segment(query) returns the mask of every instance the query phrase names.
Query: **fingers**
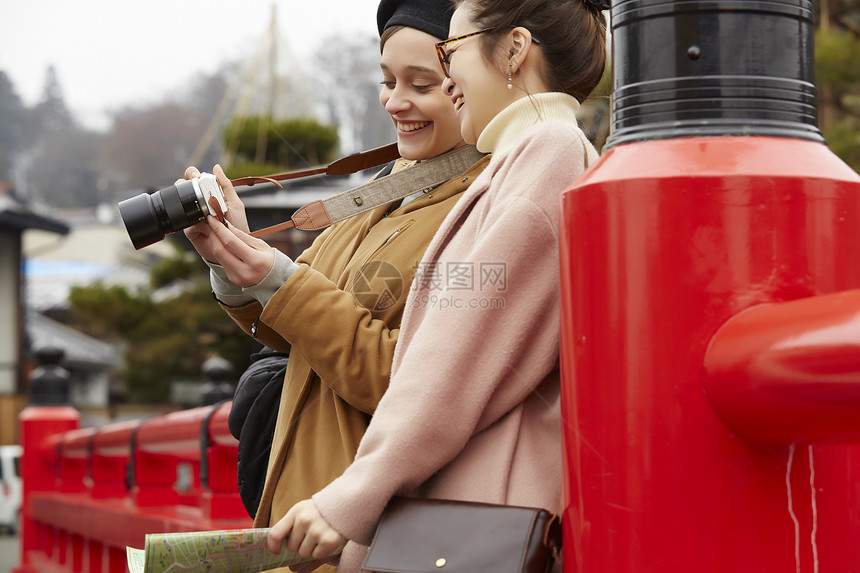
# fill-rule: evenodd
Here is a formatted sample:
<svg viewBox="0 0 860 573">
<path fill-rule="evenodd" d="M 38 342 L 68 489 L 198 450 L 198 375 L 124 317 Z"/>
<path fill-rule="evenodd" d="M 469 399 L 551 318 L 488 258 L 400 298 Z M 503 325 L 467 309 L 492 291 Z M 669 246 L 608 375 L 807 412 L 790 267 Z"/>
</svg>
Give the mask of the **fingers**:
<svg viewBox="0 0 860 573">
<path fill-rule="evenodd" d="M 292 515 L 288 512 L 286 516 L 277 522 L 269 531 L 266 542 L 268 548 L 272 553 L 279 554 L 284 540 L 291 532 L 293 525 Z"/>
<path fill-rule="evenodd" d="M 185 171 L 183 179 L 177 179 L 174 183 L 174 185 L 178 185 L 178 184 L 196 177 L 199 177 L 200 173 L 198 169 L 194 166 L 188 166 Z"/>
<path fill-rule="evenodd" d="M 235 227 L 229 228 L 214 217 L 209 216 L 206 220 L 211 232 L 209 237 L 217 240 L 211 241 L 211 246 L 216 255 L 229 274 L 231 270 L 244 265 L 245 261 L 251 258 L 253 249 L 238 237 L 236 231 Z"/>
<path fill-rule="evenodd" d="M 226 249 L 231 253 L 245 260 L 249 256 L 248 249 L 258 248 L 259 244 L 252 244 L 247 239 L 255 239 L 234 226 L 229 224 L 229 220 L 222 223 L 216 218 L 209 216 L 206 220 L 212 233 L 217 236 Z"/>
<path fill-rule="evenodd" d="M 199 170 L 194 166 L 190 166 L 186 168 L 184 175 L 186 181 L 200 176 Z"/>
<path fill-rule="evenodd" d="M 205 259 L 211 261 L 213 257 L 210 246 L 211 242 L 210 240 L 211 230 L 210 226 L 205 222 L 201 222 L 184 229 L 184 234 L 192 244 L 199 254 Z"/>
<path fill-rule="evenodd" d="M 240 240 L 242 244 L 256 251 L 263 252 L 270 250 L 271 246 L 263 240 L 253 236 L 238 228 L 234 225 L 229 223 L 229 221 L 225 224 L 219 224 L 218 220 L 210 217 L 207 220 L 211 228 L 222 240 L 226 244 L 229 240 L 227 233 Z M 232 242 L 235 248 L 234 254 L 239 254 L 245 251 L 238 246 L 238 243 Z"/>
<path fill-rule="evenodd" d="M 204 221 L 202 221 L 184 229 L 185 234 L 192 242 L 198 238 L 207 238 L 211 232 L 210 226 Z"/>
<path fill-rule="evenodd" d="M 331 528 L 326 524 L 327 529 L 318 536 L 318 541 L 311 554 L 312 558 L 319 560 L 327 558 L 345 542 L 345 538 Z"/>
<path fill-rule="evenodd" d="M 271 248 L 270 245 L 260 238 L 255 237 L 241 229 L 238 228 L 234 225 L 230 224 L 229 229 L 240 239 L 247 245 L 259 251 L 267 250 Z"/>
<path fill-rule="evenodd" d="M 249 230 L 245 208 L 236 191 L 232 183 L 227 176 L 220 165 L 213 166 L 213 172 L 222 190 L 228 208 L 227 213 L 227 220 L 240 229 L 245 231 Z"/>
<path fill-rule="evenodd" d="M 225 196 L 225 198 L 229 203 L 233 200 L 239 201 L 238 195 L 235 190 L 232 183 L 223 170 L 219 163 L 213 167 L 213 172 Z"/>
<path fill-rule="evenodd" d="M 291 527 L 286 544 L 288 549 L 306 558 L 311 558 L 319 560 L 327 558 L 344 543 L 345 539 L 329 525 L 312 500 L 304 500 L 293 506 L 282 521 L 288 521 Z"/>
<path fill-rule="evenodd" d="M 210 216 L 207 220 L 212 232 L 210 237 L 218 240 L 210 240 L 212 254 L 225 270 L 231 281 L 238 286 L 249 287 L 257 284 L 269 274 L 275 262 L 275 254 L 271 246 L 259 239 L 250 236 L 229 223 L 223 224 Z"/>
<path fill-rule="evenodd" d="M 276 525 L 279 525 L 283 522 L 287 522 L 291 529 L 286 533 L 285 538 L 287 549 L 293 552 L 298 553 L 304 557 L 310 557 L 310 550 L 303 554 L 300 551 L 301 547 L 305 541 L 306 535 L 307 519 L 302 517 L 302 501 L 290 508 L 290 509 L 282 520 Z"/>
</svg>

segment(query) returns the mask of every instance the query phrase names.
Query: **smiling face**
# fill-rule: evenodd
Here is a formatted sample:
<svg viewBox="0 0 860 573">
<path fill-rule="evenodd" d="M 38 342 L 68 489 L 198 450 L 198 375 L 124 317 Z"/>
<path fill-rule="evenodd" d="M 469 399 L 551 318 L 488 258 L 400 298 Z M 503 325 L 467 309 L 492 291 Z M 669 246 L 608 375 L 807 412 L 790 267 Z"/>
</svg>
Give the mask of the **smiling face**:
<svg viewBox="0 0 860 573">
<path fill-rule="evenodd" d="M 499 112 L 519 97 L 519 91 L 507 89 L 507 70 L 502 74 L 502 65 L 489 62 L 482 56 L 481 43 L 483 35 L 467 38 L 450 46 L 448 50 L 449 65 L 451 78 L 445 81 L 444 90 L 454 103 L 463 139 L 470 144 L 475 144 L 485 127 Z M 463 2 L 456 9 L 451 20 L 449 34 L 451 38 L 477 32 L 481 27 L 471 20 L 472 12 L 469 2 Z"/>
<path fill-rule="evenodd" d="M 442 92 L 441 87 L 444 75 L 439 66 L 435 48 L 436 37 L 412 28 L 403 28 L 394 33 L 384 44 L 380 65 L 383 77 L 380 101 L 392 118 L 398 136 L 398 148 L 402 157 L 409 159 L 429 159 L 462 144 L 459 125 L 449 97 Z"/>
</svg>

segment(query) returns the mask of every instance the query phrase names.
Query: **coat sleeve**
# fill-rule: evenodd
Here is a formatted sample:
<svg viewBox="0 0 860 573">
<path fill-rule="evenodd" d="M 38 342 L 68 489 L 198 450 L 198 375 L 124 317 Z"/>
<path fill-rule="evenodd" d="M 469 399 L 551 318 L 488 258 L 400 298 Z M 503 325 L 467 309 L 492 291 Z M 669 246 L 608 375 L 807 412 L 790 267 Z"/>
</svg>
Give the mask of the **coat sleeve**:
<svg viewBox="0 0 860 573">
<path fill-rule="evenodd" d="M 506 279 L 498 296 L 473 291 L 439 293 L 434 303 L 433 293 L 425 290 L 411 295 L 406 312 L 424 312 L 421 321 L 413 325 L 405 316 L 403 326 L 410 330 L 407 346 L 399 351 L 397 369 L 361 443 L 354 463 L 336 480 L 312 497 L 327 521 L 348 539 L 368 545 L 382 510 L 393 495 L 412 491 L 455 458 L 473 436 L 522 402 L 558 364 L 559 299 L 558 294 L 557 208 L 559 196 L 582 170 L 582 144 L 571 141 L 570 129 L 560 135 L 554 131 L 521 143 L 505 160 L 489 187 L 493 200 L 485 213 L 475 206 L 469 216 L 480 218 L 477 238 L 467 246 L 463 241 L 445 251 L 442 259 L 491 265 L 504 264 Z"/>
<path fill-rule="evenodd" d="M 263 308 L 259 302 L 254 301 L 243 306 L 233 307 L 221 303 L 221 306 L 235 323 L 247 334 L 252 335 L 252 327 L 256 324 L 256 338 L 265 346 L 282 353 L 289 354 L 291 350 L 291 345 L 280 333 L 274 330 L 260 320 Z M 334 227 L 329 227 L 315 239 L 311 246 L 301 253 L 295 262 L 299 264 L 309 264 L 313 261 L 321 246 L 327 239 L 329 233 L 333 232 Z"/>
<path fill-rule="evenodd" d="M 325 384 L 352 406 L 371 415 L 388 386 L 394 351 L 400 329 L 390 329 L 385 321 L 374 318 L 369 310 L 360 304 L 352 293 L 343 290 L 322 274 L 305 265 L 300 266 L 288 282 L 276 293 L 263 310 L 260 321 L 291 344 L 292 352 L 300 353 Z"/>
</svg>

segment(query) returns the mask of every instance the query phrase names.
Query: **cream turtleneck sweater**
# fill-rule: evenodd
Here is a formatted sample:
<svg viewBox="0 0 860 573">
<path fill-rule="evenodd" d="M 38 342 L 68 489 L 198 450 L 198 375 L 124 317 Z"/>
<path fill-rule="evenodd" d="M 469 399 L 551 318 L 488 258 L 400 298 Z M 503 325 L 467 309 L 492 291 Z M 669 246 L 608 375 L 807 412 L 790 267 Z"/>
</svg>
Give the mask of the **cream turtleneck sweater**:
<svg viewBox="0 0 860 573">
<path fill-rule="evenodd" d="M 483 130 L 477 142 L 478 150 L 485 153 L 503 153 L 511 148 L 526 129 L 541 121 L 555 121 L 577 125 L 576 115 L 580 107 L 578 100 L 572 96 L 558 92 L 549 92 L 523 97 L 508 106 L 498 113 Z"/>
</svg>

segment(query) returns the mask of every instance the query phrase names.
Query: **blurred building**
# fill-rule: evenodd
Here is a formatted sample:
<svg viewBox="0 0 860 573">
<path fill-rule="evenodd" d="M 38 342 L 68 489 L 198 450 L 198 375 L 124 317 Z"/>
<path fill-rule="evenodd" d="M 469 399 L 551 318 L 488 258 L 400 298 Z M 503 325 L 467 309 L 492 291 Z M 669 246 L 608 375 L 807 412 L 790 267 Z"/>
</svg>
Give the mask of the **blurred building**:
<svg viewBox="0 0 860 573">
<path fill-rule="evenodd" d="M 22 394 L 26 378 L 24 343 L 25 339 L 24 330 L 25 319 L 22 277 L 22 245 L 24 232 L 29 229 L 37 229 L 53 235 L 66 235 L 69 231 L 69 226 L 55 219 L 35 212 L 28 208 L 9 185 L 0 181 L 0 445 L 16 443 L 17 433 L 17 413 L 23 406 Z"/>
<path fill-rule="evenodd" d="M 69 386 L 69 402 L 76 407 L 85 409 L 92 408 L 97 409 L 108 408 L 110 404 L 111 374 L 120 365 L 119 354 L 114 346 L 94 338 L 51 319 L 33 309 L 28 309 L 27 316 L 26 332 L 30 348 L 38 350 L 44 348 L 58 348 L 63 350 L 64 354 L 61 364 L 70 373 Z"/>
<path fill-rule="evenodd" d="M 36 229 L 53 236 L 63 236 L 69 234 L 69 226 L 57 219 L 34 212 L 23 203 L 11 187 L 4 183 L 0 183 L 0 395 L 20 394 L 23 388 L 25 372 L 22 359 L 24 347 L 24 304 L 22 274 L 22 259 L 23 233 L 29 229 Z"/>
<path fill-rule="evenodd" d="M 174 254 L 174 247 L 168 243 L 162 242 L 140 251 L 135 251 L 122 224 L 112 208 L 105 206 L 97 209 L 63 210 L 57 213 L 69 227 L 69 232 L 61 237 L 38 230 L 27 231 L 23 243 L 26 305 L 30 307 L 57 317 L 67 306 L 67 298 L 72 287 L 90 285 L 99 281 L 107 286 L 120 285 L 133 289 L 149 283 L 149 267 L 156 259 Z"/>
</svg>

